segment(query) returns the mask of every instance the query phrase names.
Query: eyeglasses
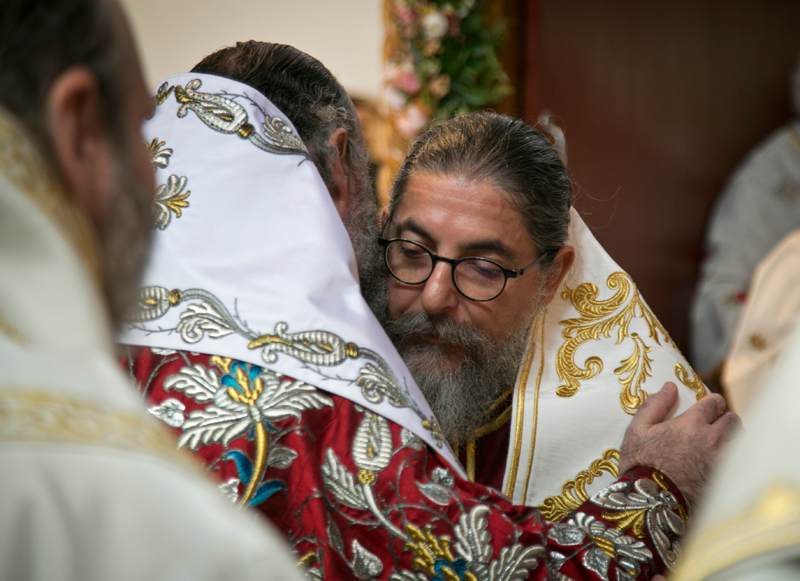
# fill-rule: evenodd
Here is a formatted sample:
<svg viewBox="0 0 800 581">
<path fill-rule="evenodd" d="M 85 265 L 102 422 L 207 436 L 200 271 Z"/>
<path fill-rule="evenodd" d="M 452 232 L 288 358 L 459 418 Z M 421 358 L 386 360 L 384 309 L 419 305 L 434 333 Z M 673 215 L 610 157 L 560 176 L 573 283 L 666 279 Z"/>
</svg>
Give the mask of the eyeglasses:
<svg viewBox="0 0 800 581">
<path fill-rule="evenodd" d="M 489 259 L 477 257 L 469 257 L 458 259 L 450 259 L 436 255 L 419 243 L 405 239 L 389 239 L 379 238 L 378 242 L 384 248 L 386 266 L 393 277 L 405 284 L 420 285 L 426 282 L 433 273 L 436 263 L 440 261 L 450 264 L 453 283 L 460 294 L 473 301 L 484 302 L 497 298 L 503 291 L 509 278 L 515 278 L 522 275 L 552 252 L 545 251 L 535 260 L 523 268 L 515 270 L 508 269 Z"/>
</svg>

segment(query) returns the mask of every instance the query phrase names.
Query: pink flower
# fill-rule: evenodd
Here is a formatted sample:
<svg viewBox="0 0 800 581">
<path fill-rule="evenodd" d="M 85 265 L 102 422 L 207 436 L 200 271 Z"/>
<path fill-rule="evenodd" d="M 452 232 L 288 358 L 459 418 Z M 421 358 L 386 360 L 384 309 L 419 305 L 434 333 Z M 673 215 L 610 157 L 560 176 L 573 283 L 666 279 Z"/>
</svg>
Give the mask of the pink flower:
<svg viewBox="0 0 800 581">
<path fill-rule="evenodd" d="M 396 126 L 400 134 L 407 139 L 412 139 L 422 130 L 429 121 L 429 117 L 418 104 L 412 104 L 401 112 L 396 119 Z"/>
<path fill-rule="evenodd" d="M 417 13 L 404 4 L 400 3 L 395 3 L 394 8 L 394 15 L 403 26 L 408 27 L 414 24 L 417 18 Z"/>
<path fill-rule="evenodd" d="M 410 95 L 416 94 L 421 89 L 421 84 L 416 74 L 410 71 L 403 71 L 395 78 L 393 85 Z"/>
</svg>

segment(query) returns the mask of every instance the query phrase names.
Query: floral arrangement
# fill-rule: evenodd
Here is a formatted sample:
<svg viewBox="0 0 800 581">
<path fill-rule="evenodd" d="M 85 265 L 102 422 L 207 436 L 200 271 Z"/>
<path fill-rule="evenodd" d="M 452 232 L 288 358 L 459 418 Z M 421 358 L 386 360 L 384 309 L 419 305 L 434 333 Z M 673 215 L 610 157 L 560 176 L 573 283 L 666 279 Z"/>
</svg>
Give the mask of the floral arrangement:
<svg viewBox="0 0 800 581">
<path fill-rule="evenodd" d="M 487 24 L 486 9 L 489 0 L 387 0 L 390 33 L 396 35 L 392 42 L 387 42 L 386 86 L 385 101 L 391 112 L 397 131 L 406 139 L 411 139 L 420 133 L 429 122 L 481 109 L 498 101 L 513 91 L 497 57 L 504 39 L 505 23 L 499 22 L 491 26 Z"/>
</svg>

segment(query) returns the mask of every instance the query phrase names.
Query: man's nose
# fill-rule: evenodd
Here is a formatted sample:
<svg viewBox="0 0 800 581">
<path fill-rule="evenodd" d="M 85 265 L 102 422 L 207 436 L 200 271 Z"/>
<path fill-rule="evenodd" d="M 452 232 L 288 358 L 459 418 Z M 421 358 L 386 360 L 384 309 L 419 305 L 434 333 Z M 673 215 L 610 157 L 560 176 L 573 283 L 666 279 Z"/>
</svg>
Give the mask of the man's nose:
<svg viewBox="0 0 800 581">
<path fill-rule="evenodd" d="M 445 313 L 452 310 L 457 306 L 459 298 L 458 290 L 454 286 L 450 264 L 440 261 L 436 265 L 429 279 L 425 283 L 422 295 L 422 305 L 427 314 L 434 315 Z"/>
</svg>

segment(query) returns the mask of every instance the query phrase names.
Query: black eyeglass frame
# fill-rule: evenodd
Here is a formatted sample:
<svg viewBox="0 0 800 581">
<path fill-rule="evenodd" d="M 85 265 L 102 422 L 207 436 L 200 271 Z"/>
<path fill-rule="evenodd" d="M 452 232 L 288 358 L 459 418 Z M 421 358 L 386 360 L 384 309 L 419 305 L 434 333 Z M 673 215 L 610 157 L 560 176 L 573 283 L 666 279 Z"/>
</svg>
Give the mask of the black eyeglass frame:
<svg viewBox="0 0 800 581">
<path fill-rule="evenodd" d="M 451 265 L 451 276 L 454 287 L 463 297 L 476 302 L 487 302 L 495 299 L 501 295 L 505 288 L 509 278 L 517 278 L 539 263 L 547 256 L 551 254 L 552 250 L 544 251 L 531 263 L 521 269 L 509 269 L 494 261 L 483 257 L 466 257 L 459 259 L 451 259 L 437 255 L 418 242 L 401 238 L 387 239 L 379 236 L 378 243 L 384 250 L 384 262 L 390 274 L 401 283 L 416 286 L 425 284 L 435 270 L 436 263 L 440 261 Z M 475 299 L 467 295 L 459 287 L 455 275 L 456 268 L 461 263 L 471 260 L 478 260 L 487 262 L 499 268 L 504 273 L 504 282 L 498 293 L 489 299 Z M 390 244 L 395 242 L 405 242 L 410 243 L 422 249 L 430 256 L 432 261 L 430 274 L 423 280 L 415 283 L 402 280 L 393 272 L 389 264 L 388 251 Z"/>
</svg>

